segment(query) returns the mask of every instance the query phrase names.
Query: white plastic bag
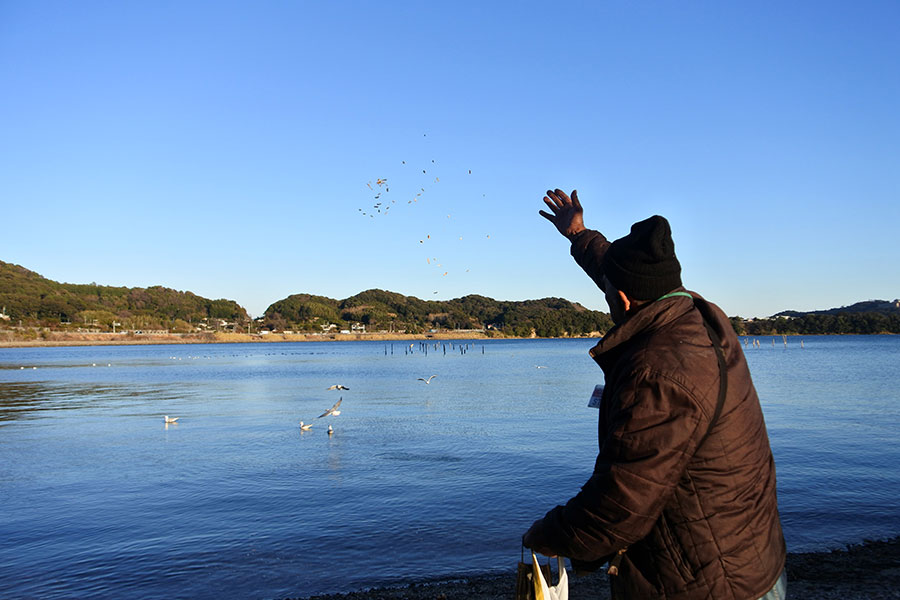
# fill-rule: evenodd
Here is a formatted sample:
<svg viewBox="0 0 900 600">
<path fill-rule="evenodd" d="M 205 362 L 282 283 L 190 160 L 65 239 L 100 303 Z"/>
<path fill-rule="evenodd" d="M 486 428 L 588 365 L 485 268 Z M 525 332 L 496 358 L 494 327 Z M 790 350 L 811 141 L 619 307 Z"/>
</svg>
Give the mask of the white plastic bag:
<svg viewBox="0 0 900 600">
<path fill-rule="evenodd" d="M 534 579 L 536 600 L 568 600 L 568 587 L 567 574 L 565 568 L 565 563 L 563 557 L 557 557 L 559 573 L 559 580 L 556 586 L 550 586 L 545 578 L 539 567 L 537 558 L 534 552 L 532 552 L 533 575 Z"/>
</svg>

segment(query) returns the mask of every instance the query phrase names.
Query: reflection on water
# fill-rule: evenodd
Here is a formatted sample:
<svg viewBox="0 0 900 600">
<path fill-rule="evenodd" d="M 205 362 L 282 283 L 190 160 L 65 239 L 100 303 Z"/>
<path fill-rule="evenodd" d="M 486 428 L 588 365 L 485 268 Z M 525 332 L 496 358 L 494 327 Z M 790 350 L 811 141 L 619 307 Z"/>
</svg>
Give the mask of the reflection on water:
<svg viewBox="0 0 900 600">
<path fill-rule="evenodd" d="M 36 405 L 37 401 L 45 387 L 39 384 L 27 383 L 6 383 L 0 382 L 0 427 L 6 421 L 12 421 L 26 418 L 28 410 L 40 410 Z"/>
<path fill-rule="evenodd" d="M 445 455 L 430 455 L 405 452 L 390 452 L 375 455 L 376 458 L 381 458 L 389 460 L 412 462 L 460 462 L 462 459 L 458 457 Z"/>
<path fill-rule="evenodd" d="M 8 422 L 38 418 L 51 411 L 69 411 L 87 409 L 115 408 L 120 409 L 127 407 L 136 408 L 148 403 L 157 403 L 161 400 L 173 400 L 181 395 L 176 389 L 165 390 L 158 387 L 142 389 L 122 384 L 65 384 L 54 382 L 0 382 L 0 427 Z"/>
<path fill-rule="evenodd" d="M 37 417 L 39 412 L 82 409 L 90 406 L 92 402 L 107 394 L 122 394 L 127 392 L 124 388 L 115 386 L 82 386 L 41 383 L 18 383 L 0 382 L 0 425 L 5 421 L 24 420 Z"/>
</svg>

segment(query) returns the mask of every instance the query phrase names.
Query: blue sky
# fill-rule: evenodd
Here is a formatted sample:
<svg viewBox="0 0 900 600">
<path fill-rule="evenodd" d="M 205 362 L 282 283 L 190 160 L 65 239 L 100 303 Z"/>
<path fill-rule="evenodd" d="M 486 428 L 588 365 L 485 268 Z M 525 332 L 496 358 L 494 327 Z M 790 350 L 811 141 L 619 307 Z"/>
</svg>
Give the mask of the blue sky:
<svg viewBox="0 0 900 600">
<path fill-rule="evenodd" d="M 255 315 L 289 294 L 307 292 L 341 299 L 373 287 L 428 299 L 448 299 L 475 293 L 507 301 L 559 296 L 605 311 L 603 296 L 568 256 L 568 243 L 537 212 L 547 188 L 579 189 L 587 225 L 615 238 L 625 235 L 633 222 L 658 213 L 670 218 L 686 285 L 719 304 L 729 315 L 766 316 L 783 309 L 820 310 L 864 300 L 900 298 L 900 35 L 900 4 L 893 2 L 588 2 L 554 4 L 531 2 L 53 2 L 0 0 L 0 257 L 58 281 L 125 286 L 162 285 L 210 297 L 234 299 Z"/>
</svg>

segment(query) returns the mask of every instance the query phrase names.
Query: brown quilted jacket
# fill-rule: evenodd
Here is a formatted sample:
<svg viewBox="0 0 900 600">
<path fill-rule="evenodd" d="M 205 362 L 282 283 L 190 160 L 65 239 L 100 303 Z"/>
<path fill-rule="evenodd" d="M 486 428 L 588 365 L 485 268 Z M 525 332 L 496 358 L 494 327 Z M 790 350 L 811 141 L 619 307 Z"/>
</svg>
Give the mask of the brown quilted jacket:
<svg viewBox="0 0 900 600">
<path fill-rule="evenodd" d="M 606 376 L 599 421 L 599 452 L 592 477 L 567 504 L 548 512 L 539 531 L 546 546 L 571 559 L 576 568 L 595 568 L 626 547 L 616 576 L 610 576 L 616 598 L 688 600 L 698 599 L 743 600 L 760 598 L 772 587 L 784 568 L 786 550 L 777 509 L 775 467 L 760 406 L 740 344 L 725 314 L 717 307 L 693 294 L 671 297 L 651 303 L 610 331 L 590 352 Z M 599 232 L 586 231 L 573 238 L 572 256 L 599 285 L 601 279 L 600 260 L 609 244 Z M 709 431 L 718 398 L 720 382 L 718 363 L 701 311 L 721 338 L 727 369 L 727 394 L 720 415 Z"/>
</svg>

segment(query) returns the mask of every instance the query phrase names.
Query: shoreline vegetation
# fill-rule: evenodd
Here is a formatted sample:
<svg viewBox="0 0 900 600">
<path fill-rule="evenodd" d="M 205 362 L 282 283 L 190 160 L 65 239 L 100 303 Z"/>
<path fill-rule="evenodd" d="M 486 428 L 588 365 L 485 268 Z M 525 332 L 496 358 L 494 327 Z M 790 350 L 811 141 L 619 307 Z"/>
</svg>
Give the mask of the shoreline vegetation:
<svg viewBox="0 0 900 600">
<path fill-rule="evenodd" d="M 788 597 L 792 600 L 900 600 L 900 536 L 886 540 L 874 541 L 868 540 L 863 543 L 829 551 L 798 553 L 789 553 L 787 557 Z M 288 598 L 287 600 L 513 600 L 515 587 L 515 567 L 517 556 L 512 556 L 508 574 L 462 575 L 458 577 L 418 581 L 390 587 L 377 587 L 360 591 Z M 598 572 L 585 577 L 569 576 L 569 590 L 572 598 L 590 598 L 605 600 L 610 599 L 608 578 L 604 572 Z"/>
</svg>

